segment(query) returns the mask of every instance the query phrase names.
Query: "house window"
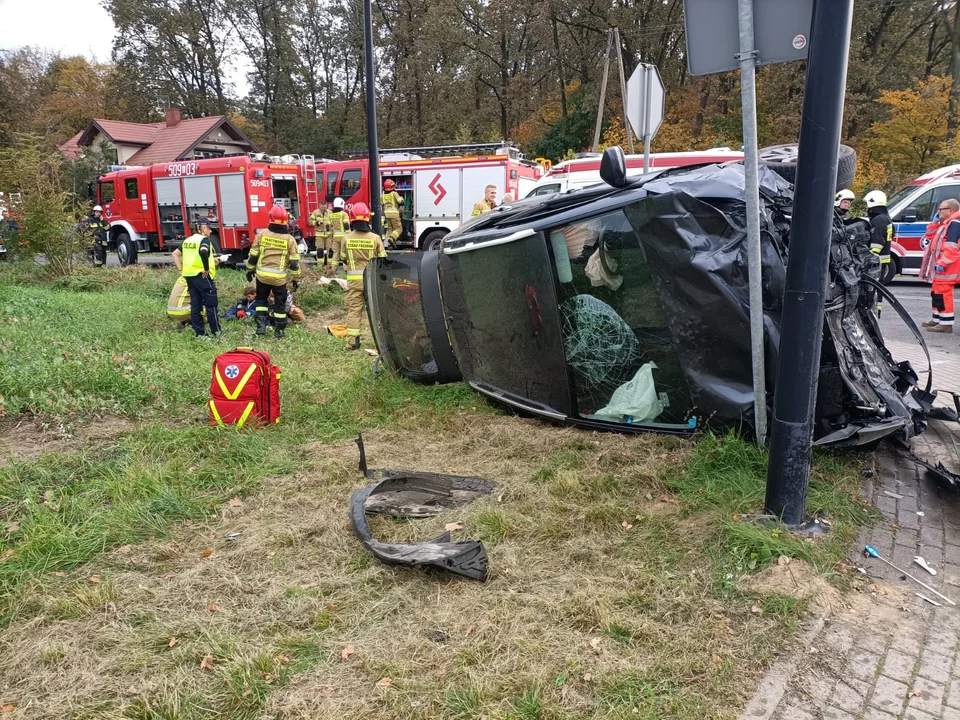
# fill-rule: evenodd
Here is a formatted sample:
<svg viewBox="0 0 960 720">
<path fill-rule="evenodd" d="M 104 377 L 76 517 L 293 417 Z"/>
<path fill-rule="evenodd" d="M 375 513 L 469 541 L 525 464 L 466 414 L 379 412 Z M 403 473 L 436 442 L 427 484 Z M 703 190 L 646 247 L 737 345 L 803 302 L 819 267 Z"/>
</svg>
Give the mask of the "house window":
<svg viewBox="0 0 960 720">
<path fill-rule="evenodd" d="M 136 178 L 130 178 L 125 180 L 125 193 L 126 199 L 137 199 L 139 195 L 138 188 L 138 182 Z"/>
</svg>

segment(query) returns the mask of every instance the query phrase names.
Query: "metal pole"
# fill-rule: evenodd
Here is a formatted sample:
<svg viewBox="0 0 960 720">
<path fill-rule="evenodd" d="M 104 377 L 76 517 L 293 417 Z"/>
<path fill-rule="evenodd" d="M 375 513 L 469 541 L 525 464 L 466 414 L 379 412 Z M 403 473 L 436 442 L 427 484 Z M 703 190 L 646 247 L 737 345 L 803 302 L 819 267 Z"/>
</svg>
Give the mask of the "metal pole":
<svg viewBox="0 0 960 720">
<path fill-rule="evenodd" d="M 610 30 L 607 30 L 607 48 L 597 115 L 593 145 L 593 153 L 599 152 L 599 147 L 603 115 L 604 109 L 606 88 L 608 80 L 608 74 L 610 62 L 612 37 Z"/>
<path fill-rule="evenodd" d="M 653 70 L 653 66 L 645 64 L 644 69 L 645 95 L 644 111 L 643 120 L 644 160 L 643 171 L 645 175 L 649 170 L 649 162 L 651 139 L 652 88 Z"/>
<path fill-rule="evenodd" d="M 369 159 L 369 175 L 371 222 L 373 232 L 382 235 L 381 212 L 381 185 L 379 173 L 379 155 L 376 110 L 372 18 L 371 0 L 364 0 L 364 29 L 367 119 Z"/>
<path fill-rule="evenodd" d="M 755 427 L 758 445 L 765 445 L 767 433 L 767 410 L 765 377 L 761 247 L 759 213 L 758 147 L 757 132 L 755 78 L 757 55 L 754 44 L 753 0 L 738 0 L 739 47 L 742 105 L 742 126 L 744 150 L 745 196 L 746 210 L 750 320 Z"/>
<path fill-rule="evenodd" d="M 765 503 L 768 512 L 781 518 L 787 526 L 798 526 L 804 521 L 810 466 L 814 410 L 822 339 L 823 317 L 833 213 L 852 16 L 854 0 L 814 0 L 800 132 L 800 146 L 781 331 L 780 354 L 775 397 Z"/>
<path fill-rule="evenodd" d="M 623 121 L 628 147 L 628 152 L 633 155 L 634 149 L 633 138 L 629 121 L 627 115 L 627 96 L 625 75 L 622 50 L 620 39 L 619 28 L 614 28 L 614 39 L 616 46 L 618 61 L 619 75 L 623 112 Z"/>
</svg>

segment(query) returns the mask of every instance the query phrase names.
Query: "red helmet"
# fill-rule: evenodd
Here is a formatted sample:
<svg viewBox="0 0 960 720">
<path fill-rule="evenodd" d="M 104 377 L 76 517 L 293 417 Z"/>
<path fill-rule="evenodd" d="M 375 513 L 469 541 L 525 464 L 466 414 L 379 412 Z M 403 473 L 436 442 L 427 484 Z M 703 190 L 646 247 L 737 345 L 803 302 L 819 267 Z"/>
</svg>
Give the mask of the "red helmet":
<svg viewBox="0 0 960 720">
<path fill-rule="evenodd" d="M 269 212 L 269 218 L 272 223 L 281 224 L 286 224 L 288 221 L 288 212 L 282 205 L 274 205 Z"/>
<path fill-rule="evenodd" d="M 384 182 L 384 188 L 386 191 L 390 191 L 394 190 L 395 186 L 395 182 L 391 179 L 386 179 Z"/>
<path fill-rule="evenodd" d="M 371 217 L 371 213 L 368 207 L 365 203 L 359 202 L 352 205 L 351 211 L 354 220 L 370 222 Z"/>
</svg>

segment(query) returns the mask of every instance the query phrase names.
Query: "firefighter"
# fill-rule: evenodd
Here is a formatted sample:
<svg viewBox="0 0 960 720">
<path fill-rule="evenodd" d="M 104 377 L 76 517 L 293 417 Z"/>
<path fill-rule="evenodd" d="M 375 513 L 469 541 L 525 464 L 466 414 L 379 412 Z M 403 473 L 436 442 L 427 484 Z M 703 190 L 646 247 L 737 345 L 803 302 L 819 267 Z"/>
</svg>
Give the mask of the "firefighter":
<svg viewBox="0 0 960 720">
<path fill-rule="evenodd" d="M 296 239 L 288 232 L 288 212 L 282 205 L 274 205 L 270 210 L 268 227 L 257 232 L 249 252 L 246 264 L 248 281 L 256 280 L 256 335 L 265 335 L 270 316 L 269 297 L 272 290 L 274 295 L 273 314 L 276 338 L 283 338 L 288 321 L 286 309 L 288 277 L 293 280 L 293 289 L 298 290 L 301 275 L 299 250 Z"/>
<path fill-rule="evenodd" d="M 865 195 L 864 200 L 868 209 L 869 224 L 871 228 L 870 251 L 878 255 L 881 263 L 880 274 L 881 282 L 887 282 L 893 277 L 888 277 L 891 266 L 890 251 L 893 233 L 893 224 L 887 209 L 887 197 L 882 191 L 874 190 Z M 877 317 L 879 318 L 883 304 L 877 303 Z"/>
<path fill-rule="evenodd" d="M 110 224 L 102 215 L 102 209 L 101 205 L 95 205 L 92 210 L 92 214 L 86 219 L 86 229 L 90 236 L 90 244 L 88 252 L 95 267 L 105 267 L 107 258 L 108 235 Z"/>
<path fill-rule="evenodd" d="M 216 263 L 210 238 L 212 233 L 209 220 L 201 217 L 197 222 L 197 233 L 184 240 L 180 248 L 174 252 L 174 262 L 182 266 L 182 274 L 186 281 L 190 297 L 190 323 L 197 337 L 205 335 L 204 312 L 212 335 L 217 336 L 220 332 L 217 289 L 214 281 L 216 274 Z"/>
<path fill-rule="evenodd" d="M 480 215 L 493 209 L 497 206 L 495 200 L 497 192 L 497 185 L 486 185 L 484 192 L 484 198 L 474 205 L 471 215 L 473 217 Z"/>
<path fill-rule="evenodd" d="M 345 208 L 345 204 L 342 198 L 338 197 L 333 200 L 333 208 L 330 214 L 330 220 L 333 258 L 332 261 L 332 270 L 335 272 L 343 259 L 342 244 L 345 235 L 350 229 L 350 220 Z"/>
<path fill-rule="evenodd" d="M 953 198 L 948 198 L 941 201 L 938 207 L 938 215 L 940 222 L 933 240 L 925 253 L 920 271 L 920 279 L 927 281 L 932 280 L 931 296 L 935 320 L 924 324 L 929 332 L 944 333 L 952 333 L 954 322 L 954 286 L 960 282 L 960 201 Z"/>
<path fill-rule="evenodd" d="M 384 192 L 382 195 L 382 205 L 388 233 L 387 238 L 388 243 L 391 247 L 395 247 L 402 232 L 402 224 L 400 212 L 405 200 L 395 189 L 395 181 L 387 178 L 384 182 Z"/>
<path fill-rule="evenodd" d="M 848 189 L 844 189 L 835 194 L 835 208 L 841 219 L 844 221 L 849 218 L 849 207 L 855 199 L 855 194 Z"/>
<path fill-rule="evenodd" d="M 381 237 L 372 231 L 370 224 L 371 212 L 364 203 L 357 203 L 352 206 L 353 216 L 352 230 L 344 237 L 342 251 L 344 253 L 347 270 L 346 276 L 348 287 L 345 296 L 345 304 L 347 308 L 347 350 L 358 350 L 360 346 L 360 328 L 365 309 L 365 302 L 363 280 L 363 272 L 370 260 L 376 257 L 386 257 L 386 253 Z"/>
<path fill-rule="evenodd" d="M 332 256 L 332 248 L 330 212 L 325 200 L 321 200 L 319 206 L 309 217 L 309 224 L 315 228 L 315 241 L 318 264 L 322 264 L 322 272 L 324 276 L 332 274 L 332 267 L 330 263 Z"/>
</svg>

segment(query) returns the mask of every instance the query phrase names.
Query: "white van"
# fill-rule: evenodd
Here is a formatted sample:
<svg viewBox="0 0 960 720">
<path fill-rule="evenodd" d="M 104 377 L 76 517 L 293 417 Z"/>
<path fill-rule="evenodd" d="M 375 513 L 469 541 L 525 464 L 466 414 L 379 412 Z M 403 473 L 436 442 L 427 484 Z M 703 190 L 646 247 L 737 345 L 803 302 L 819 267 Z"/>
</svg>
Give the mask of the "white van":
<svg viewBox="0 0 960 720">
<path fill-rule="evenodd" d="M 602 182 L 599 172 L 601 155 L 592 153 L 588 156 L 562 162 L 553 167 L 542 177 L 525 197 L 550 194 L 584 187 Z M 660 170 L 683 166 L 743 160 L 743 153 L 726 147 L 722 147 L 703 151 L 660 153 L 652 153 L 649 157 L 650 170 Z M 628 176 L 642 175 L 643 171 L 643 155 L 626 155 Z"/>
</svg>

